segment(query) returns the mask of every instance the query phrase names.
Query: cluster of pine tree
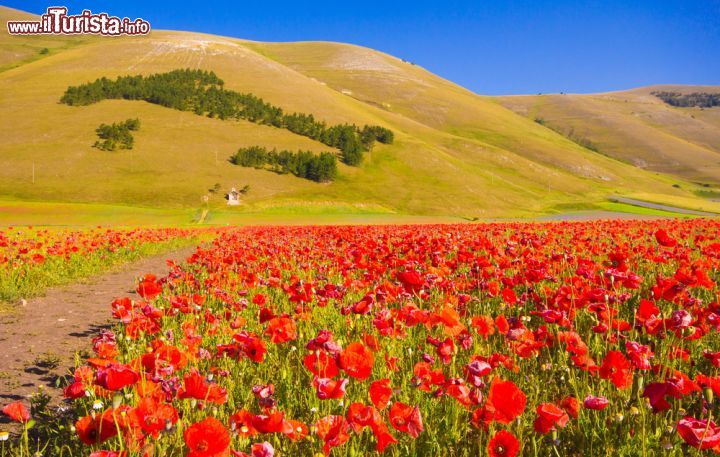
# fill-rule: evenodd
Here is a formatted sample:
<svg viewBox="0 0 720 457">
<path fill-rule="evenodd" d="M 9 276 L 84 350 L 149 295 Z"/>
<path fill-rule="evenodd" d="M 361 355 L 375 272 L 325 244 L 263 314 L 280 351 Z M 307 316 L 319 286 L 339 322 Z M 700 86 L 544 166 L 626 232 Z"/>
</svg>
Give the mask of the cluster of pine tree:
<svg viewBox="0 0 720 457">
<path fill-rule="evenodd" d="M 655 91 L 651 93 L 669 105 L 677 107 L 695 107 L 708 108 L 716 106 L 720 106 L 720 93 L 702 93 L 698 92 L 686 94 L 664 91 Z"/>
<path fill-rule="evenodd" d="M 106 99 L 118 99 L 141 100 L 171 108 L 222 119 L 234 118 L 282 128 L 339 149 L 342 162 L 356 167 L 362 161 L 363 153 L 371 149 L 375 141 L 391 145 L 394 139 L 393 132 L 383 127 L 366 125 L 362 129 L 350 124 L 328 126 L 325 122 L 317 121 L 312 114 L 295 113 L 287 114 L 279 107 L 270 104 L 252 94 L 226 90 L 223 81 L 213 72 L 186 69 L 145 76 L 125 76 L 112 80 L 103 77 L 93 82 L 69 87 L 60 101 L 69 105 L 87 105 Z"/>
<path fill-rule="evenodd" d="M 335 178 L 337 171 L 337 159 L 333 153 L 323 152 L 318 155 L 308 151 L 301 151 L 293 152 L 285 150 L 268 149 L 260 146 L 253 146 L 245 148 L 241 148 L 229 159 L 232 163 L 245 167 L 251 167 L 259 169 L 267 169 L 282 174 L 290 173 L 296 176 L 318 182 L 326 182 L 331 181 Z"/>
<path fill-rule="evenodd" d="M 95 130 L 100 140 L 96 141 L 93 146 L 105 151 L 114 151 L 118 149 L 132 149 L 135 141 L 130 131 L 137 131 L 140 127 L 140 120 L 136 118 L 134 119 L 128 119 L 124 122 L 114 123 L 109 125 L 103 123 Z"/>
</svg>

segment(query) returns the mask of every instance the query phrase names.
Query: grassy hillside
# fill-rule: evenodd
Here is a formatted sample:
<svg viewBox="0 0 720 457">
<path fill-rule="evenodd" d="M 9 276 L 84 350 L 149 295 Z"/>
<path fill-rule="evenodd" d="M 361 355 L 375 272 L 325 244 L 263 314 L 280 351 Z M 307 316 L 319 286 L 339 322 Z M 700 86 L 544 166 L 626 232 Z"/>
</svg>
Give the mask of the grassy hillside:
<svg viewBox="0 0 720 457">
<path fill-rule="evenodd" d="M 678 108 L 670 106 L 650 93 L 654 91 L 695 92 L 720 92 L 720 86 L 654 86 L 627 91 L 588 95 L 562 94 L 499 97 L 498 101 L 505 106 L 530 119 L 540 119 L 549 127 L 573 136 L 577 139 L 589 141 L 599 152 L 645 169 L 671 174 L 689 180 L 711 184 L 720 184 L 720 108 Z"/>
<path fill-rule="evenodd" d="M 3 95 L 0 99 L 0 200 L 100 203 L 173 208 L 199 208 L 207 189 L 220 182 L 222 190 L 249 184 L 251 188 L 240 213 L 311 213 L 321 207 L 327 213 L 408 214 L 481 217 L 530 216 L 566 208 L 587 208 L 617 194 L 647 193 L 669 197 L 695 199 L 685 181 L 649 172 L 589 150 L 486 97 L 479 96 L 407 62 L 366 48 L 333 43 L 258 43 L 195 33 L 155 31 L 148 37 L 86 38 L 68 45 L 61 37 L 53 51 L 41 58 L 17 59 L 0 74 Z M 222 121 L 136 101 L 112 100 L 78 108 L 57 102 L 67 87 L 103 77 L 161 72 L 187 67 L 214 70 L 231 90 L 253 93 L 289 112 L 307 112 L 329 123 L 378 124 L 392 129 L 397 135 L 394 145 L 377 145 L 359 168 L 341 165 L 335 182 L 323 185 L 287 175 L 234 166 L 226 160 L 239 146 L 258 145 L 289 149 L 329 150 L 327 146 L 283 130 L 242 121 Z M 105 152 L 92 147 L 97 125 L 119 121 L 138 116 L 142 124 L 131 151 Z M 29 38 L 5 36 L 0 48 L 23 45 Z M 15 17 L 20 13 L 0 8 L 0 23 Z M 225 204 L 219 195 L 211 197 L 211 208 Z"/>
</svg>

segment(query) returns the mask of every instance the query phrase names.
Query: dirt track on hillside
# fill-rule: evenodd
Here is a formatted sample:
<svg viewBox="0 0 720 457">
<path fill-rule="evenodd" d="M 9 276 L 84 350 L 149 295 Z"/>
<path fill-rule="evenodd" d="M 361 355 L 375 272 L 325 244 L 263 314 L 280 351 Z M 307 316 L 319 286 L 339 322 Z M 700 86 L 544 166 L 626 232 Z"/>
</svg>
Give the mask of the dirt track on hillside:
<svg viewBox="0 0 720 457">
<path fill-rule="evenodd" d="M 111 325 L 110 303 L 116 298 L 124 296 L 138 297 L 133 289 L 137 278 L 147 273 L 164 274 L 168 272 L 167 260 L 182 262 L 197 249 L 193 246 L 171 252 L 139 260 L 97 277 L 78 283 L 48 290 L 44 296 L 28 300 L 26 304 L 10 314 L 0 316 L 0 406 L 17 399 L 24 399 L 37 391 L 40 386 L 48 387 L 47 391 L 56 403 L 62 397 L 62 390 L 53 387 L 62 383 L 62 377 L 70 373 L 75 363 L 75 354 L 79 351 L 91 351 L 91 338 L 101 330 Z"/>
</svg>

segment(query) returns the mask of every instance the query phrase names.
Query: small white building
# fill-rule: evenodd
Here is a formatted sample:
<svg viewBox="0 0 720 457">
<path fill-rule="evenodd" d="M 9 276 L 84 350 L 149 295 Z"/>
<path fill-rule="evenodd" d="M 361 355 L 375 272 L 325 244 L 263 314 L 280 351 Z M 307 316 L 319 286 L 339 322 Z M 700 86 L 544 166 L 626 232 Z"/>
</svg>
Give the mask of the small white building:
<svg viewBox="0 0 720 457">
<path fill-rule="evenodd" d="M 241 194 L 234 186 L 226 196 L 228 206 L 236 206 L 240 204 L 240 196 Z"/>
</svg>

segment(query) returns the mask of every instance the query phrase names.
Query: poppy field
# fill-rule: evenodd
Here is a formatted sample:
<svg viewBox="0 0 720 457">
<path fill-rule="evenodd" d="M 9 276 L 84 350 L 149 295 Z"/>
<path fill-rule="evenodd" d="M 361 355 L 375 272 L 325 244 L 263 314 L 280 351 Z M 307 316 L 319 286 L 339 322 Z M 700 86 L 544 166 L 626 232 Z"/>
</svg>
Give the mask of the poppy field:
<svg viewBox="0 0 720 457">
<path fill-rule="evenodd" d="M 151 255 L 191 242 L 199 233 L 198 229 L 163 228 L 157 229 L 113 229 L 100 227 L 84 230 L 23 227 L 9 227 L 0 231 L 0 301 L 11 301 L 36 295 L 49 287 L 92 275 L 118 264 L 124 263 L 144 256 Z"/>
<path fill-rule="evenodd" d="M 720 263 L 720 223 L 714 220 L 690 220 L 464 224 L 460 225 L 288 227 L 241 228 L 224 231 L 164 277 L 144 276 L 136 286 L 141 300 L 120 297 L 105 305 L 117 324 L 92 338 L 93 356 L 80 361 L 64 391 L 68 403 L 48 433 L 37 414 L 18 401 L 5 405 L 3 413 L 23 425 L 17 439 L 2 442 L 12 455 L 171 456 L 465 456 L 720 455 L 720 309 L 717 280 Z"/>
</svg>

